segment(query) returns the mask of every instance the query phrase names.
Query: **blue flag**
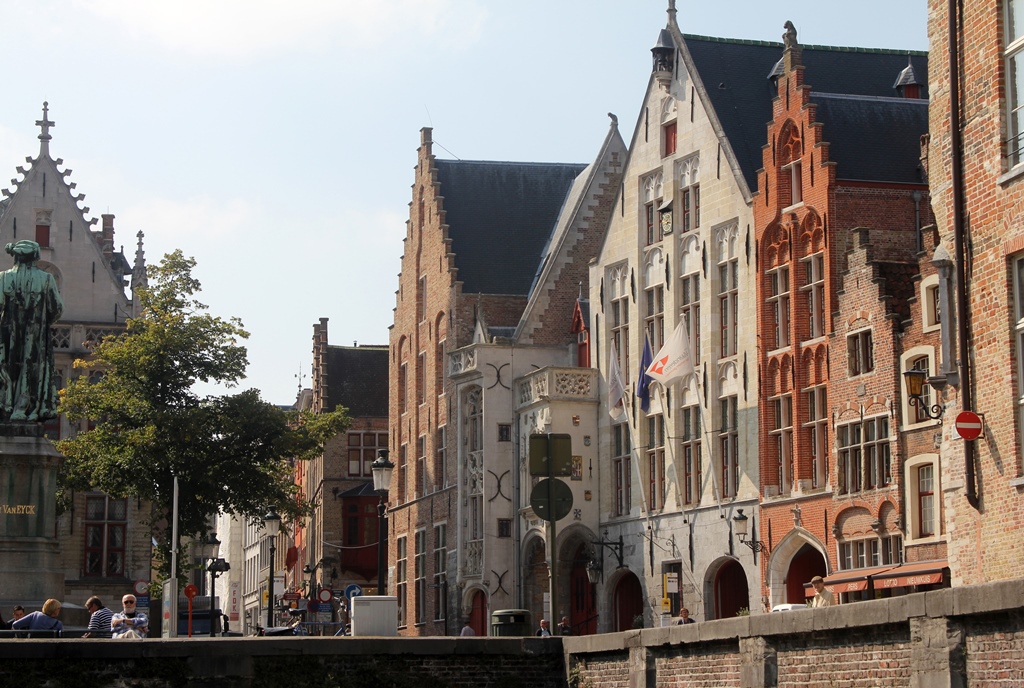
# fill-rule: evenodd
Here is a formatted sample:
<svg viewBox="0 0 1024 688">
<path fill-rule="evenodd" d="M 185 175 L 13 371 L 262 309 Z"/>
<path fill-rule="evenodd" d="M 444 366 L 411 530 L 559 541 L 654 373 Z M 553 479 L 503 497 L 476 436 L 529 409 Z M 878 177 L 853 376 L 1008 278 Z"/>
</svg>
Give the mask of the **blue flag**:
<svg viewBox="0 0 1024 688">
<path fill-rule="evenodd" d="M 650 386 L 652 379 L 648 373 L 648 369 L 651 365 L 653 360 L 653 356 L 648 335 L 645 332 L 645 341 L 642 356 L 640 362 L 640 371 L 637 383 L 637 395 L 641 402 L 641 408 L 644 412 L 648 412 L 650 408 Z"/>
</svg>

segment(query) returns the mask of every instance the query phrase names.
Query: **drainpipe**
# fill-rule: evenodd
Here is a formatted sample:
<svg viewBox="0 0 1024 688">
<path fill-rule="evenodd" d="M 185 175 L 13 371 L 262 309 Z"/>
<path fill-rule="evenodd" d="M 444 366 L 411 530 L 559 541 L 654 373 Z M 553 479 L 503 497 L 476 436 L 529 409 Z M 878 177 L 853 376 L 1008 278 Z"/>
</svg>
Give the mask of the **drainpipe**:
<svg viewBox="0 0 1024 688">
<path fill-rule="evenodd" d="M 955 257 L 957 308 L 959 312 L 958 325 L 958 355 L 960 363 L 961 397 L 961 409 L 970 410 L 973 404 L 971 367 L 968 342 L 970 313 L 966 283 L 966 265 L 967 255 L 964 222 L 965 193 L 962 176 L 962 140 L 959 91 L 960 93 L 958 18 L 961 0 L 949 0 L 948 9 L 951 149 L 951 183 L 953 198 L 953 218 Z M 971 506 L 977 510 L 980 503 L 976 485 L 974 445 L 972 441 L 963 441 L 964 450 L 966 497 Z"/>
</svg>

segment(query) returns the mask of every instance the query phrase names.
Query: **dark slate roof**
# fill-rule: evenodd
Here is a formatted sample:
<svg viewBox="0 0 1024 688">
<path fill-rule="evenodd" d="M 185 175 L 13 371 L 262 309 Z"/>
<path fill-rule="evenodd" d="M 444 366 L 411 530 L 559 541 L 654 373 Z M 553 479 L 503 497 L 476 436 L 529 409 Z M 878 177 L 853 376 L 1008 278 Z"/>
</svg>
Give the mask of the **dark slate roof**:
<svg viewBox="0 0 1024 688">
<path fill-rule="evenodd" d="M 928 101 L 918 99 L 872 98 L 826 94 L 812 92 L 811 100 L 816 106 L 816 119 L 824 124 L 825 139 L 829 142 L 829 159 L 837 162 L 836 175 L 838 179 L 920 184 L 926 182 L 920 160 L 920 137 L 928 132 Z"/>
<path fill-rule="evenodd" d="M 326 410 L 333 411 L 339 405 L 347 407 L 350 417 L 369 417 L 386 418 L 389 412 L 388 399 L 388 348 L 384 346 L 368 346 L 350 347 L 328 346 L 326 352 Z"/>
<path fill-rule="evenodd" d="M 438 178 L 457 269 L 457 279 L 463 283 L 463 293 L 527 295 L 548 240 L 555 226 L 564 201 L 573 181 L 587 166 L 582 164 L 534 163 L 435 160 Z"/>
<path fill-rule="evenodd" d="M 753 191 L 757 188 L 756 172 L 763 166 L 762 148 L 767 142 L 767 124 L 772 118 L 771 104 L 775 91 L 769 78 L 783 54 L 783 44 L 774 42 L 748 41 L 684 35 L 684 41 L 726 135 L 736 155 L 749 188 Z M 921 83 L 927 83 L 927 56 L 924 52 L 815 46 L 802 46 L 802 62 L 805 67 L 805 83 L 817 92 L 886 97 L 895 97 L 894 82 L 910 61 Z M 837 154 L 830 157 L 837 163 L 840 178 L 848 178 L 842 171 L 843 162 Z M 826 125 L 823 136 L 828 142 L 833 140 Z"/>
</svg>

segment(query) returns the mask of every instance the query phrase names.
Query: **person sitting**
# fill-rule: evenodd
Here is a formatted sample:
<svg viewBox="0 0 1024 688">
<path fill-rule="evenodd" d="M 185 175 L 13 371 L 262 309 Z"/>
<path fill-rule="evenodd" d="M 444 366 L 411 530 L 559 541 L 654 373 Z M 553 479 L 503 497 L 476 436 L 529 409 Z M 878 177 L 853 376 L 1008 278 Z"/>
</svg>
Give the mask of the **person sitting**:
<svg viewBox="0 0 1024 688">
<path fill-rule="evenodd" d="M 689 616 L 689 610 L 683 607 L 680 611 L 680 617 L 676 625 L 683 625 L 688 624 L 695 623 L 695 620 Z"/>
<path fill-rule="evenodd" d="M 567 616 L 563 616 L 557 626 L 557 634 L 561 636 L 567 636 L 572 635 L 572 630 L 570 622 Z"/>
<path fill-rule="evenodd" d="M 540 626 L 536 633 L 536 636 L 541 637 L 551 637 L 549 621 L 545 619 L 540 619 Z"/>
<path fill-rule="evenodd" d="M 48 637 L 59 636 L 63 629 L 62 622 L 57 619 L 62 605 L 58 600 L 50 598 L 45 601 L 41 611 L 33 612 L 13 621 L 11 627 L 15 630 L 44 631 L 52 631 L 52 634 L 44 634 Z"/>
<path fill-rule="evenodd" d="M 111 636 L 111 622 L 113 617 L 113 613 L 111 609 L 105 607 L 100 599 L 96 596 L 92 596 L 85 602 L 85 607 L 91 614 L 87 628 L 88 632 L 83 635 L 83 638 L 89 637 L 96 638 L 107 638 Z"/>
<path fill-rule="evenodd" d="M 114 614 L 111 621 L 112 638 L 145 638 L 148 634 L 148 619 L 145 614 L 136 610 L 136 599 L 134 595 L 127 595 L 122 598 L 123 611 Z"/>
</svg>

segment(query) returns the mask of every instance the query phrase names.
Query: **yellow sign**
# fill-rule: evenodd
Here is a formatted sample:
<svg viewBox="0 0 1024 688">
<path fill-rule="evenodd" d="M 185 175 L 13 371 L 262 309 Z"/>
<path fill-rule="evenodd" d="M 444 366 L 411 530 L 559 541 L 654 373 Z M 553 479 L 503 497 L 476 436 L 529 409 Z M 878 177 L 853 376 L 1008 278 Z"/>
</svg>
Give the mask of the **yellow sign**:
<svg viewBox="0 0 1024 688">
<path fill-rule="evenodd" d="M 269 591 L 265 588 L 262 592 L 262 602 L 264 605 L 267 604 L 269 597 Z"/>
<path fill-rule="evenodd" d="M 661 603 L 662 601 L 662 612 L 671 612 L 671 599 L 667 597 L 663 597 Z"/>
</svg>

